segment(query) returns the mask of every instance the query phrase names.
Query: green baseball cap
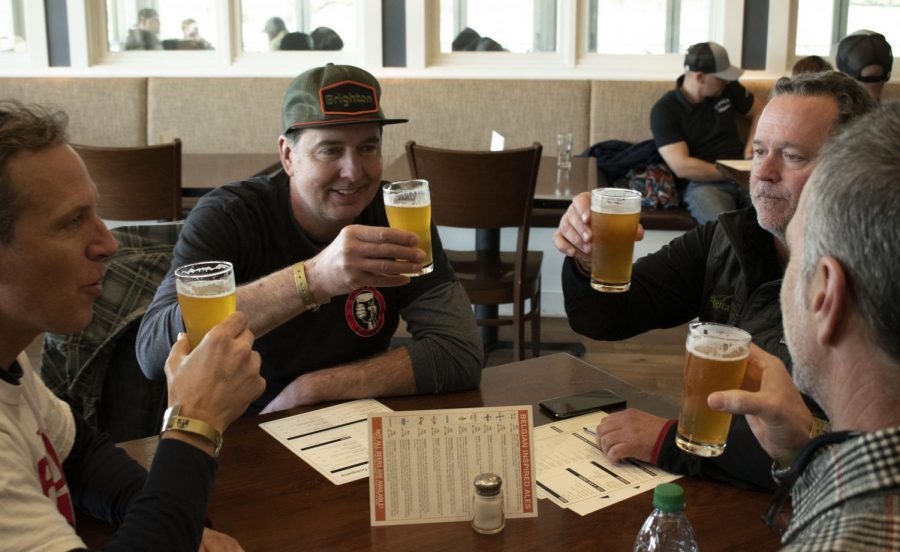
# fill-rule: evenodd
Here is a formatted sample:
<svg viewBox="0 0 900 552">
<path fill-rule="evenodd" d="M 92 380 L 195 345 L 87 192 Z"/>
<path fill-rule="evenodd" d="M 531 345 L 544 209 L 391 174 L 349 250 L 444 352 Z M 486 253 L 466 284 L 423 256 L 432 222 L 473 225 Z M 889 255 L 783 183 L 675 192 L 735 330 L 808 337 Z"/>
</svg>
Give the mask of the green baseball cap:
<svg viewBox="0 0 900 552">
<path fill-rule="evenodd" d="M 346 65 L 335 65 L 330 63 L 322 67 L 311 69 L 301 74 L 292 81 L 283 96 L 283 124 L 285 133 L 295 129 L 316 128 L 332 126 L 370 123 L 385 124 L 405 123 L 408 119 L 387 119 L 382 112 L 380 104 L 381 89 L 377 80 L 368 72 L 357 67 Z"/>
</svg>

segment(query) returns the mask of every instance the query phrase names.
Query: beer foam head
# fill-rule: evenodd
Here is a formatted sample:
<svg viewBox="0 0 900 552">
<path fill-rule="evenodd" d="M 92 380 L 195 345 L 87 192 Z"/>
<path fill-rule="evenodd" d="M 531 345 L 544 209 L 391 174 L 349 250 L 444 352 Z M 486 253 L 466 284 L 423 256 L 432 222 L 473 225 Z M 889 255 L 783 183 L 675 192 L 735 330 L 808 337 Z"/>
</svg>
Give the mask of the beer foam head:
<svg viewBox="0 0 900 552">
<path fill-rule="evenodd" d="M 422 207 L 430 205 L 430 195 L 427 180 L 409 180 L 405 181 L 396 182 L 384 185 L 383 190 L 384 201 L 385 205 L 400 207 Z"/>
<path fill-rule="evenodd" d="M 711 323 L 696 323 L 690 325 L 689 333 L 686 345 L 687 350 L 694 355 L 711 360 L 735 360 L 745 358 L 749 353 L 751 337 L 746 331 L 727 325 Z"/>
<path fill-rule="evenodd" d="M 591 198 L 591 209 L 595 212 L 609 214 L 630 214 L 642 211 L 641 210 L 642 193 L 634 190 L 618 188 L 599 188 L 592 190 Z"/>
<path fill-rule="evenodd" d="M 178 268 L 175 272 L 176 286 L 177 293 L 184 295 L 210 297 L 226 295 L 234 292 L 235 288 L 233 265 L 226 261 L 209 261 L 189 264 Z"/>
</svg>

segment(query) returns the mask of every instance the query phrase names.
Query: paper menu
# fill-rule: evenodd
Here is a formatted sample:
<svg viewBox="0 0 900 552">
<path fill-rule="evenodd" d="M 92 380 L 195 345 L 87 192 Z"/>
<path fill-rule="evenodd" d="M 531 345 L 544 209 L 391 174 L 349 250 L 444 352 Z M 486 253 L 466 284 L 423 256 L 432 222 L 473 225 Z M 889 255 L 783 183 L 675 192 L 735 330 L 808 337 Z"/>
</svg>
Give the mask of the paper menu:
<svg viewBox="0 0 900 552">
<path fill-rule="evenodd" d="M 373 399 L 362 399 L 263 423 L 259 426 L 336 485 L 369 477 L 367 420 L 370 413 L 392 412 L 388 407 Z"/>
<path fill-rule="evenodd" d="M 680 477 L 650 464 L 630 459 L 619 463 L 612 463 L 595 443 L 595 436 L 588 433 L 584 428 L 593 429 L 607 414 L 602 411 L 548 424 L 535 428 L 535 443 L 538 493 L 539 498 L 546 498 L 563 508 L 570 509 L 582 516 L 654 488 L 658 484 L 675 480 Z"/>
<path fill-rule="evenodd" d="M 532 435 L 533 419 L 531 405 L 442 410 L 410 411 L 371 415 L 368 426 L 372 474 L 370 478 L 370 514 L 372 525 L 386 525 L 470 520 L 472 516 L 473 481 L 476 475 L 485 472 L 497 473 L 503 481 L 506 518 L 537 516 Z"/>
</svg>

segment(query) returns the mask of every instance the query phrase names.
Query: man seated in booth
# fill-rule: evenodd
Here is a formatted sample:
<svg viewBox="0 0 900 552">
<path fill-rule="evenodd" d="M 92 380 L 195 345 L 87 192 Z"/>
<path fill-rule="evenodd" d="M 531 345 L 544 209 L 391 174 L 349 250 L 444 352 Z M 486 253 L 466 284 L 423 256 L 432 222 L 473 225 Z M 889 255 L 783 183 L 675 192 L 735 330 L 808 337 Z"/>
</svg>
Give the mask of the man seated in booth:
<svg viewBox="0 0 900 552">
<path fill-rule="evenodd" d="M 675 88 L 658 100 L 651 110 L 650 123 L 652 134 L 660 155 L 678 178 L 688 182 L 684 191 L 684 201 L 691 215 L 701 224 L 714 220 L 721 213 L 748 205 L 746 194 L 738 184 L 719 171 L 715 164 L 716 160 L 749 158 L 751 150 L 750 144 L 744 145 L 739 137 L 734 114 L 739 113 L 751 122 L 750 135 L 752 138 L 763 104 L 738 82 L 743 70 L 730 64 L 727 52 L 722 46 L 714 42 L 704 42 L 690 46 L 684 60 L 685 73 L 677 79 Z"/>
<path fill-rule="evenodd" d="M 383 203 L 381 141 L 383 126 L 407 121 L 386 118 L 380 106 L 380 85 L 373 76 L 358 67 L 329 64 L 303 72 L 289 86 L 283 97 L 283 132 L 278 141 L 283 170 L 270 177 L 258 177 L 218 188 L 206 195 L 188 217 L 175 248 L 173 266 L 143 318 L 137 341 L 138 359 L 145 374 L 152 379 L 162 378 L 165 353 L 183 327 L 174 281 L 175 267 L 203 260 L 232 261 L 237 285 L 237 308 L 248 315 L 268 388 L 248 412 L 268 412 L 327 401 L 408 394 L 437 393 L 475 388 L 480 384 L 483 350 L 471 306 L 442 249 L 436 227 L 432 224 L 433 272 L 412 278 L 403 275 L 421 270 L 426 256 L 415 233 L 389 228 Z M 412 337 L 411 343 L 389 350 L 390 342 L 402 316 Z M 356 308 L 365 297 L 365 309 Z"/>
</svg>

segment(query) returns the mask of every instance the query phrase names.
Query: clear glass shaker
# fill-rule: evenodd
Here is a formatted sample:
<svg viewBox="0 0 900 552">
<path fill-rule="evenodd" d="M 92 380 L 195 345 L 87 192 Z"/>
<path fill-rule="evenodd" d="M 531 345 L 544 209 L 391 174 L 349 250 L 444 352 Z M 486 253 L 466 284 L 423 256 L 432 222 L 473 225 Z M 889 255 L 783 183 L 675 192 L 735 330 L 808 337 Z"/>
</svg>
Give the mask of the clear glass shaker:
<svg viewBox="0 0 900 552">
<path fill-rule="evenodd" d="M 472 527 L 475 532 L 483 534 L 495 534 L 501 532 L 505 526 L 502 486 L 502 480 L 498 475 L 491 473 L 482 473 L 474 479 L 473 514 Z"/>
</svg>

